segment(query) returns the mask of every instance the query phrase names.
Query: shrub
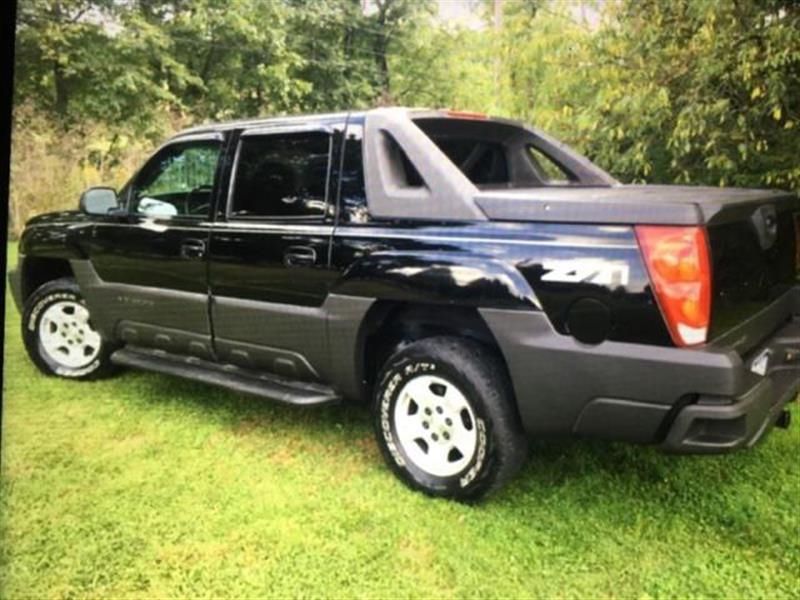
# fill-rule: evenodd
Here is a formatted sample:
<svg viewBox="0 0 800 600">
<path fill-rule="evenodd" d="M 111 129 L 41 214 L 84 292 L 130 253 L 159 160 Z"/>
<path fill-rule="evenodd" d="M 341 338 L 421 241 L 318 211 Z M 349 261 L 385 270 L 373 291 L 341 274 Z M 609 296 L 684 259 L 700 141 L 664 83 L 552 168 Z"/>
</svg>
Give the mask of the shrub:
<svg viewBox="0 0 800 600">
<path fill-rule="evenodd" d="M 93 185 L 109 185 L 119 189 L 149 155 L 157 144 L 152 135 L 143 138 L 125 127 L 117 128 L 98 123 L 86 123 L 66 129 L 28 105 L 23 105 L 15 109 L 12 133 L 11 172 L 8 227 L 10 239 L 17 239 L 28 219 L 44 212 L 76 209 L 81 191 Z M 182 125 L 178 121 L 162 126 L 154 137 L 164 137 Z"/>
</svg>

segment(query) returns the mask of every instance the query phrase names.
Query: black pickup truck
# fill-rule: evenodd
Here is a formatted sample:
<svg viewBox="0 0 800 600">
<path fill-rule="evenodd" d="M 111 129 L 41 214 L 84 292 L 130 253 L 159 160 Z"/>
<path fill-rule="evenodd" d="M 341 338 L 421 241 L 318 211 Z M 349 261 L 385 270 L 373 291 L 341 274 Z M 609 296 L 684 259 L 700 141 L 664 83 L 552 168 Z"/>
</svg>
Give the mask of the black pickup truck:
<svg viewBox="0 0 800 600">
<path fill-rule="evenodd" d="M 378 443 L 393 471 L 410 486 L 434 495 L 473 500 L 505 483 L 525 461 L 529 437 L 576 435 L 654 444 L 673 452 L 710 453 L 752 446 L 775 425 L 789 426 L 787 403 L 795 398 L 800 382 L 798 196 L 781 191 L 622 185 L 582 156 L 537 130 L 512 121 L 450 111 L 386 108 L 361 112 L 243 121 L 197 127 L 180 133 L 159 149 L 121 191 L 95 187 L 82 194 L 80 210 L 39 216 L 28 223 L 20 241 L 20 265 L 9 275 L 29 356 L 44 373 L 80 380 L 104 376 L 121 366 L 174 374 L 295 405 L 319 405 L 345 399 L 371 401 Z"/>
</svg>

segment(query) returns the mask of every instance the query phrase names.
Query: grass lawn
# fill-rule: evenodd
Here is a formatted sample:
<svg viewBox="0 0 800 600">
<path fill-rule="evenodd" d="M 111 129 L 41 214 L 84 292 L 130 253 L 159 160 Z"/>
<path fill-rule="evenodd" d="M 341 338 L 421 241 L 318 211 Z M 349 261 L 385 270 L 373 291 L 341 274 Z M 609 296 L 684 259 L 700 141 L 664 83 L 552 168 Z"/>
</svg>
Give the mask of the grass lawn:
<svg viewBox="0 0 800 600">
<path fill-rule="evenodd" d="M 534 444 L 531 460 L 516 481 L 479 507 L 428 499 L 403 487 L 382 464 L 366 410 L 345 406 L 316 409 L 290 408 L 169 377 L 130 371 L 104 382 L 78 383 L 44 377 L 28 362 L 20 341 L 18 316 L 8 296 L 5 329 L 0 546 L 0 597 L 324 596 L 329 597 L 461 596 L 670 597 L 798 597 L 800 593 L 800 424 L 788 432 L 777 431 L 753 451 L 718 457 L 673 457 L 646 448 L 583 441 Z"/>
</svg>

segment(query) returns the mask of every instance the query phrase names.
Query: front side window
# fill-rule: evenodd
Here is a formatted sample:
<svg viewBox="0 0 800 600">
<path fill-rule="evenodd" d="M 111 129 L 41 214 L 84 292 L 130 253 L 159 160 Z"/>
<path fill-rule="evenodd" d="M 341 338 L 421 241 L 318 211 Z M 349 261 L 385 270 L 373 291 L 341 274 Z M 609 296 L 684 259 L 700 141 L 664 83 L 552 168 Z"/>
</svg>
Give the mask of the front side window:
<svg viewBox="0 0 800 600">
<path fill-rule="evenodd" d="M 185 216 L 203 218 L 207 217 L 210 211 L 215 175 L 221 151 L 221 141 L 209 140 L 173 144 L 163 149 L 148 163 L 137 177 L 132 190 L 132 211 L 139 214 L 162 217 Z"/>
<path fill-rule="evenodd" d="M 230 216 L 240 218 L 306 218 L 321 217 L 325 214 L 330 161 L 331 135 L 321 131 L 313 131 L 243 137 L 240 143 L 231 202 Z"/>
</svg>

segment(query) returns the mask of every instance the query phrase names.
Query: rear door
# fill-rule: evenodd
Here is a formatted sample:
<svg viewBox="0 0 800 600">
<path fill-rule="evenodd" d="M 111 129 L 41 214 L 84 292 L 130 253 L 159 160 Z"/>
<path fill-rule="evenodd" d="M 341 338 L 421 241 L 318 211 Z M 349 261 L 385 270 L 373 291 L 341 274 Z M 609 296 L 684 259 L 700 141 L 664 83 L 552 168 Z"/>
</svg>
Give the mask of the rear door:
<svg viewBox="0 0 800 600">
<path fill-rule="evenodd" d="M 334 128 L 326 126 L 312 127 L 302 126 L 246 130 L 239 136 L 226 206 L 214 224 L 210 242 L 209 282 L 212 296 L 211 311 L 216 352 L 220 361 L 271 372 L 295 379 L 317 380 L 317 366 L 326 359 L 325 316 L 321 308 L 333 279 L 329 266 L 329 247 L 333 226 L 331 183 Z"/>
</svg>

